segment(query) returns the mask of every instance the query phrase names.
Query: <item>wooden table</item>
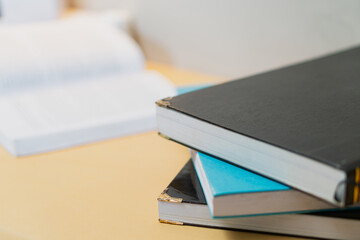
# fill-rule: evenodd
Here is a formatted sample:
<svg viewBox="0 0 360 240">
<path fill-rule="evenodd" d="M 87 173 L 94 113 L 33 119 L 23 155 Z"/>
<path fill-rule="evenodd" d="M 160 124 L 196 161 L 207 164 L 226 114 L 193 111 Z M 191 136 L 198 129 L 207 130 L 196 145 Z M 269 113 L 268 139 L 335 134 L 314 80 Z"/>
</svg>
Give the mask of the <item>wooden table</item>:
<svg viewBox="0 0 360 240">
<path fill-rule="evenodd" d="M 180 239 L 296 239 L 270 235 L 195 227 L 160 224 L 158 220 L 157 197 L 177 173 L 189 158 L 186 148 L 157 136 L 156 131 L 124 138 L 115 139 L 59 151 L 27 157 L 14 158 L 0 146 L 0 239 L 68 239 L 158 239 Z M 184 84 L 205 83 L 217 81 L 224 79 L 179 70 L 172 67 L 154 63 L 149 63 L 148 68 L 160 71 L 177 85 Z"/>
</svg>

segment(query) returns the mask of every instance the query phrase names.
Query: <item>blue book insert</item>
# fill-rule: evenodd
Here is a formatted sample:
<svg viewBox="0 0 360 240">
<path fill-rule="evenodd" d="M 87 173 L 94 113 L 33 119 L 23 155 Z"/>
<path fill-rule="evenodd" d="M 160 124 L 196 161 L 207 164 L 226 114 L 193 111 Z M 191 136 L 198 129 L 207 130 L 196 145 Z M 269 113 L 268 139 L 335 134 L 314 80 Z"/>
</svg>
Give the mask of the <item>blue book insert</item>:
<svg viewBox="0 0 360 240">
<path fill-rule="evenodd" d="M 204 171 L 209 183 L 211 191 L 214 197 L 223 195 L 256 192 L 276 191 L 280 191 L 289 190 L 290 187 L 279 183 L 241 168 L 220 160 L 202 153 L 197 153 L 199 154 L 199 158 L 202 164 Z"/>
<path fill-rule="evenodd" d="M 213 85 L 211 84 L 198 84 L 196 85 L 186 85 L 178 87 L 177 88 L 177 94 L 179 95 L 194 91 L 202 89 Z"/>
</svg>

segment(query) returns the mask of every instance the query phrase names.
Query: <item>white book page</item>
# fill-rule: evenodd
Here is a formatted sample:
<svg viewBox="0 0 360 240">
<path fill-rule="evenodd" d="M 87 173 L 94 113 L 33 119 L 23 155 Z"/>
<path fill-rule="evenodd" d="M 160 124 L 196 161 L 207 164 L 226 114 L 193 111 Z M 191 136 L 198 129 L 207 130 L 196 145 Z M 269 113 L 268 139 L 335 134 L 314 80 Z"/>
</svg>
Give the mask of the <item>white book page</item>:
<svg viewBox="0 0 360 240">
<path fill-rule="evenodd" d="M 90 77 L 94 78 L 96 77 L 128 72 L 141 72 L 144 68 L 144 58 L 139 47 L 130 37 L 112 24 L 107 24 L 94 16 L 93 20 L 91 17 L 82 18 L 78 17 L 50 22 L 36 24 L 12 25 L 0 25 L 0 95 L 22 89 L 35 88 L 39 86 L 86 80 Z"/>
<path fill-rule="evenodd" d="M 175 95 L 175 91 L 172 85 L 164 78 L 160 74 L 153 72 L 146 72 L 135 74 L 120 74 L 106 77 L 66 84 L 61 86 L 42 88 L 17 94 L 13 94 L 4 96 L 0 96 L 0 132 L 7 141 L 17 141 L 25 138 L 29 139 L 38 136 L 42 136 L 58 132 L 75 130 L 80 128 L 85 129 L 92 126 L 97 126 L 108 123 L 115 122 L 120 122 L 124 120 L 137 120 L 151 116 L 155 120 L 155 106 L 154 102 L 162 98 Z"/>
</svg>

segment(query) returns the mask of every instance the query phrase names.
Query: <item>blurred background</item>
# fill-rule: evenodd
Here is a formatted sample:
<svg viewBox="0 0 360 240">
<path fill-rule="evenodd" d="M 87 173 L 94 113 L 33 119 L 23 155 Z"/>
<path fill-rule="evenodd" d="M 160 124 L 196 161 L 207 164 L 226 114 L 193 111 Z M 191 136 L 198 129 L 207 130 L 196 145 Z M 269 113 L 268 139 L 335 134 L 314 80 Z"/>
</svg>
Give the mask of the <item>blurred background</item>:
<svg viewBox="0 0 360 240">
<path fill-rule="evenodd" d="M 94 11 L 119 9 L 125 10 L 131 14 L 132 18 L 131 24 L 132 32 L 143 49 L 147 60 L 170 64 L 176 67 L 198 71 L 229 78 L 236 78 L 297 62 L 352 46 L 360 43 L 360 29 L 357 25 L 360 21 L 360 2 L 356 0 L 341 1 L 337 0 L 305 0 L 301 1 L 276 0 L 272 1 L 262 0 L 178 0 L 174 1 L 160 0 L 67 0 L 63 2 L 59 0 L 0 0 L 2 4 L 3 16 L 7 15 L 4 10 L 13 11 L 9 5 L 16 5 L 16 11 L 23 16 L 32 14 L 30 5 L 34 5 L 34 14 L 42 6 L 45 18 L 55 14 L 54 6 L 58 6 L 59 11 L 67 11 L 68 7 L 75 9 L 89 9 Z"/>
<path fill-rule="evenodd" d="M 164 62 L 179 67 L 218 75 L 230 78 L 241 77 L 288 64 L 297 62 L 355 45 L 360 43 L 360 29 L 357 25 L 360 21 L 360 2 L 355 0 L 342 1 L 336 0 L 277 0 L 273 1 L 261 0 L 178 0 L 174 1 L 160 0 L 72 0 L 69 4 L 74 7 L 98 10 L 118 8 L 129 10 L 133 15 L 133 24 L 139 41 L 144 50 L 148 60 Z"/>
</svg>

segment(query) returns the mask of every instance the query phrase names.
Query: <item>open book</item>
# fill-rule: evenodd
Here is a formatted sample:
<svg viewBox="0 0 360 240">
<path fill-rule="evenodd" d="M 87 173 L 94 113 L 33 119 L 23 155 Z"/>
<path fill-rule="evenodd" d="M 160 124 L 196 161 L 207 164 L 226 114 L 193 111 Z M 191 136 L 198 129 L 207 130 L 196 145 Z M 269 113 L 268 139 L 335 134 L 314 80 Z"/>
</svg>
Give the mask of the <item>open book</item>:
<svg viewBox="0 0 360 240">
<path fill-rule="evenodd" d="M 156 129 L 154 101 L 160 98 L 175 95 L 175 89 L 164 77 L 157 73 L 144 70 L 144 58 L 140 49 L 132 39 L 115 27 L 89 18 L 75 18 L 33 25 L 9 26 L 0 26 L 0 143 L 12 154 L 18 156 L 38 153 L 77 145 L 110 138 Z"/>
</svg>

